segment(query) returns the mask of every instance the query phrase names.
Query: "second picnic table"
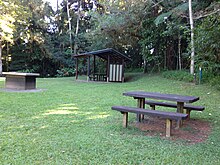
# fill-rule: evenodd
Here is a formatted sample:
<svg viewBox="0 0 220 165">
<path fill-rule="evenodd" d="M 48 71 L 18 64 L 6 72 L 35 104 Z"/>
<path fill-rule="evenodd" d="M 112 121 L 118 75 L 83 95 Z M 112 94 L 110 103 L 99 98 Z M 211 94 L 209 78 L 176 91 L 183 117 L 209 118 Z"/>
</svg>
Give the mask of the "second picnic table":
<svg viewBox="0 0 220 165">
<path fill-rule="evenodd" d="M 145 108 L 145 100 L 146 98 L 151 99 L 164 100 L 168 101 L 172 101 L 177 102 L 177 112 L 182 113 L 183 113 L 184 105 L 184 103 L 191 103 L 195 102 L 199 100 L 199 97 L 193 96 L 186 96 L 174 94 L 165 94 L 153 92 L 137 91 L 127 91 L 129 92 L 124 92 L 123 95 L 133 97 L 135 99 L 137 99 L 137 107 L 140 108 Z M 137 115 L 137 120 L 140 121 L 141 121 L 141 115 Z"/>
</svg>

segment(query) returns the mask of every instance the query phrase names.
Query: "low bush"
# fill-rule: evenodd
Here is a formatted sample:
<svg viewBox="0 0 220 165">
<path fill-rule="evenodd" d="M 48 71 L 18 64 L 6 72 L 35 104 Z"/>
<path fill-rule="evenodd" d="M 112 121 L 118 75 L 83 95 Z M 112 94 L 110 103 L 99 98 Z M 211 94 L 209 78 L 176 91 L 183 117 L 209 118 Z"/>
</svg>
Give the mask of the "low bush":
<svg viewBox="0 0 220 165">
<path fill-rule="evenodd" d="M 63 68 L 59 70 L 57 70 L 56 78 L 57 77 L 68 77 L 76 75 L 75 74 L 75 69 L 71 68 Z"/>
<path fill-rule="evenodd" d="M 187 82 L 193 82 L 194 80 L 194 75 L 191 75 L 189 72 L 185 71 L 166 71 L 162 73 L 163 77 L 170 79 L 182 81 Z M 196 77 L 198 77 L 197 75 Z"/>
<path fill-rule="evenodd" d="M 205 71 L 202 72 L 202 75 L 198 74 L 200 73 L 196 73 L 193 75 L 192 76 L 189 72 L 185 71 L 166 71 L 162 73 L 163 77 L 170 79 L 182 81 L 187 82 L 196 82 L 197 84 L 200 83 L 206 83 L 211 84 L 209 85 L 216 87 L 219 91 L 220 89 L 220 76 L 215 76 L 209 72 Z"/>
<path fill-rule="evenodd" d="M 215 86 L 219 91 L 220 89 L 220 76 L 217 76 L 215 77 L 210 80 L 210 84 L 213 86 Z"/>
</svg>

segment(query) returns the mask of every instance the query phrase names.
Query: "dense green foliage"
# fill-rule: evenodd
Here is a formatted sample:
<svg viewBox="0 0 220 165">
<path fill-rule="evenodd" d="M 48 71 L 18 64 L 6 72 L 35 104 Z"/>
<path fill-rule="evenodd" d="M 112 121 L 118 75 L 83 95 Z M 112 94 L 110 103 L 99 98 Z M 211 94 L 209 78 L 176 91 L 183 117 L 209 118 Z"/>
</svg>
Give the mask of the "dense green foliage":
<svg viewBox="0 0 220 165">
<path fill-rule="evenodd" d="M 9 0 L 0 0 L 1 7 L 0 24 L 0 53 L 2 47 L 3 71 L 11 71 L 24 70 L 34 72 L 39 72 L 42 77 L 60 75 L 57 71 L 67 68 L 71 70 L 75 70 L 75 62 L 71 55 L 89 51 L 112 47 L 129 56 L 133 61 L 126 66 L 131 70 L 141 69 L 145 72 L 167 70 L 188 70 L 190 63 L 190 33 L 188 7 L 188 2 L 180 0 L 172 1 L 167 1 L 117 0 L 113 1 L 99 0 L 95 1 L 91 0 L 63 0 L 58 9 L 54 11 L 49 4 L 41 0 L 11 0 L 10 6 L 7 6 Z M 200 65 L 214 77 L 219 75 L 219 26 L 219 13 L 220 5 L 218 0 L 194 0 L 192 3 L 195 28 L 195 55 L 196 73 Z M 8 28 L 2 27 L 5 22 Z"/>
<path fill-rule="evenodd" d="M 193 75 L 186 71 L 187 70 L 182 71 L 184 70 L 180 71 L 164 71 L 162 74 L 163 77 L 173 80 L 183 81 L 185 82 L 189 82 L 193 83 L 198 84 L 208 83 L 213 86 L 217 89 L 220 90 L 220 76 L 213 76 L 213 74 L 209 74 L 211 73 L 206 71 L 208 70 L 203 70 L 199 71 Z"/>
<path fill-rule="evenodd" d="M 199 36 L 196 39 L 196 49 L 198 54 L 197 58 L 198 66 L 202 67 L 207 72 L 212 76 L 220 76 L 220 43 L 219 45 L 220 39 L 220 19 L 219 15 L 215 14 L 215 15 L 209 17 L 205 19 L 201 22 L 196 30 L 197 35 L 195 36 Z"/>
<path fill-rule="evenodd" d="M 194 75 L 191 75 L 189 72 L 185 71 L 181 70 L 183 71 L 166 71 L 162 73 L 163 77 L 174 80 L 182 81 L 187 82 L 194 82 L 195 80 L 195 79 Z M 199 80 L 197 79 L 196 79 L 197 82 Z M 196 76 L 197 78 L 199 77 L 197 76 Z"/>
<path fill-rule="evenodd" d="M 0 164 L 24 164 L 28 165 L 37 164 L 150 164 L 192 164 L 215 165 L 220 164 L 220 154 L 219 150 L 220 144 L 220 129 L 219 125 L 220 119 L 219 103 L 220 93 L 211 87 L 204 85 L 197 85 L 165 79 L 158 76 L 154 76 L 137 74 L 129 75 L 131 81 L 124 83 L 86 83 L 74 81 L 74 78 L 59 78 L 37 79 L 37 88 L 45 90 L 40 92 L 32 93 L 7 92 L 1 91 L 0 94 L 1 99 L 0 116 Z M 128 128 L 126 129 L 122 127 L 122 114 L 111 110 L 111 106 L 118 105 L 136 106 L 136 100 L 130 97 L 123 96 L 121 93 L 132 90 L 142 90 L 156 92 L 171 93 L 200 96 L 200 100 L 195 104 L 205 106 L 206 109 L 202 112 L 191 112 L 191 119 L 200 120 L 209 122 L 212 128 L 210 133 L 206 141 L 196 144 L 189 144 L 188 139 L 178 140 L 172 140 L 159 136 L 149 136 L 144 132 L 138 129 L 134 126 L 136 121 L 135 114 L 130 114 Z M 3 88 L 4 82 L 3 78 L 0 78 L 0 88 Z M 198 136 L 195 130 L 195 136 Z"/>
</svg>

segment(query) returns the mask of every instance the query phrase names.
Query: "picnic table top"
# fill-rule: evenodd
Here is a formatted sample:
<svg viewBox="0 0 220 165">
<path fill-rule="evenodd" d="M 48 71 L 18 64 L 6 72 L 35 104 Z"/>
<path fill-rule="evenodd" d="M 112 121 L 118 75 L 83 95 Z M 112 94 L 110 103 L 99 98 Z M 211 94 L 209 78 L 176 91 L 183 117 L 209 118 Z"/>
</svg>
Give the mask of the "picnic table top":
<svg viewBox="0 0 220 165">
<path fill-rule="evenodd" d="M 152 92 L 136 91 L 131 91 L 127 92 L 124 92 L 123 95 L 128 96 L 130 96 L 136 98 L 147 98 L 163 100 L 174 101 L 179 102 L 192 103 L 200 99 L 198 98 L 200 97 L 192 96 L 186 96 L 174 94 L 167 94 Z"/>
<path fill-rule="evenodd" d="M 40 76 L 40 74 L 38 73 L 28 73 L 14 72 L 2 72 L 3 75 L 8 75 L 21 76 Z"/>
</svg>

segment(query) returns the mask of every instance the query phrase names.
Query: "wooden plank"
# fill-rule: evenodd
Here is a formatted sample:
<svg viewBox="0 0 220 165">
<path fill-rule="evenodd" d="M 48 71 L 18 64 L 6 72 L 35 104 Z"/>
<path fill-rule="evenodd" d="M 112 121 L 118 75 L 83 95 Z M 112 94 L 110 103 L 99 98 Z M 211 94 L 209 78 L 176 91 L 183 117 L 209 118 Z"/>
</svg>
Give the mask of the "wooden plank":
<svg viewBox="0 0 220 165">
<path fill-rule="evenodd" d="M 147 100 L 146 99 L 145 104 L 151 105 L 149 106 L 153 105 L 162 106 L 166 107 L 177 108 L 177 104 L 168 102 L 162 102 L 151 100 Z M 199 106 L 188 104 L 184 104 L 184 109 L 193 110 L 202 111 L 206 108 L 205 107 L 201 106 Z"/>
<path fill-rule="evenodd" d="M 199 97 L 191 96 L 186 96 L 174 94 L 165 94 L 152 92 L 136 91 L 131 91 L 129 92 L 124 92 L 123 95 L 128 96 L 140 98 L 149 98 L 163 100 L 173 101 L 180 102 L 191 103 L 196 101 L 199 100 Z"/>
<path fill-rule="evenodd" d="M 154 111 L 146 109 L 138 108 L 134 107 L 120 106 L 112 106 L 112 110 L 116 110 L 122 112 L 128 112 L 140 114 L 149 115 L 157 117 L 166 118 L 164 119 L 168 118 L 173 120 L 186 119 L 188 115 L 186 114 L 174 112 L 162 111 L 156 110 L 158 111 Z"/>
<path fill-rule="evenodd" d="M 117 81 L 120 81 L 120 66 L 121 65 L 117 64 Z"/>
<path fill-rule="evenodd" d="M 176 113 L 163 111 L 158 111 L 146 110 L 139 108 L 123 106 L 112 106 L 112 110 L 116 110 L 121 112 L 123 115 L 123 126 L 126 127 L 127 127 L 128 117 L 128 112 L 130 112 L 138 114 L 145 114 L 153 116 L 156 116 L 167 119 L 166 120 L 166 137 L 170 137 L 171 136 L 172 120 L 174 119 L 176 120 L 185 119 L 187 118 L 187 114 L 180 113 Z"/>
<path fill-rule="evenodd" d="M 113 66 L 114 65 L 110 64 L 110 73 L 109 78 L 110 76 L 109 81 L 113 81 Z"/>
<path fill-rule="evenodd" d="M 123 79 L 122 78 L 122 65 L 119 65 L 119 81 L 123 82 L 122 81 Z"/>
</svg>

